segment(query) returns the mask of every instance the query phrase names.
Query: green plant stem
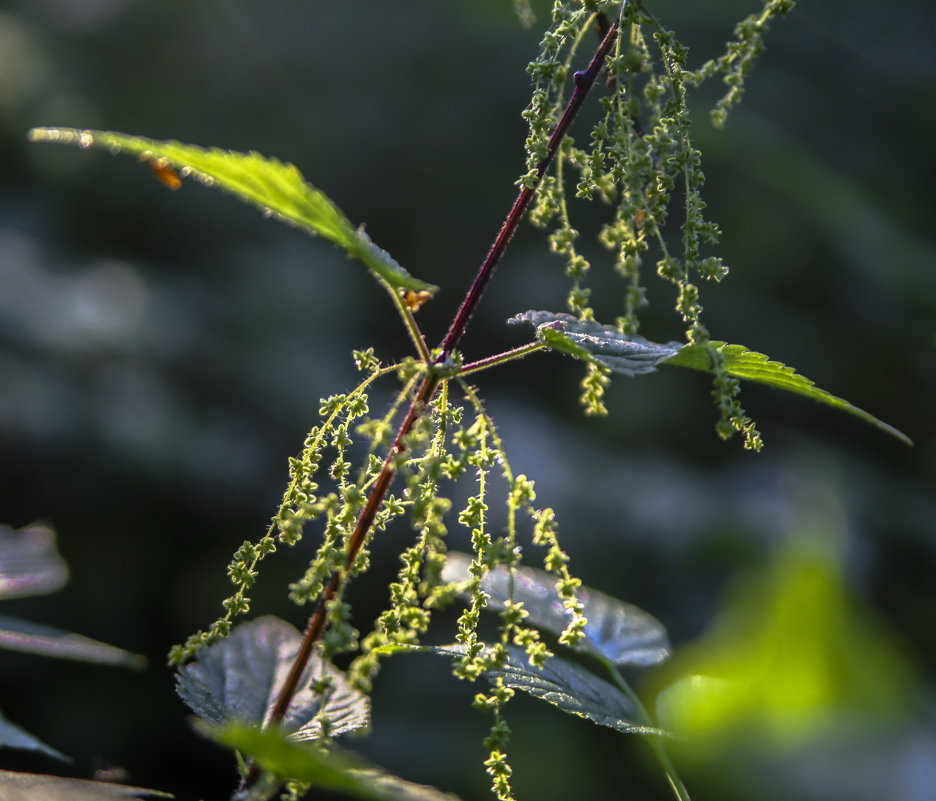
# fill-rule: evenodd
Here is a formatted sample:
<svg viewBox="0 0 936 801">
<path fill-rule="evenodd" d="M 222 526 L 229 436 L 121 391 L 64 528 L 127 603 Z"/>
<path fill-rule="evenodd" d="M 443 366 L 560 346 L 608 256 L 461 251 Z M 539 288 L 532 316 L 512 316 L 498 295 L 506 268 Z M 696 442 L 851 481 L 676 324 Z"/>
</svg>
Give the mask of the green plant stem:
<svg viewBox="0 0 936 801">
<path fill-rule="evenodd" d="M 444 361 L 452 352 L 465 332 L 469 321 L 492 275 L 542 179 L 571 124 L 581 107 L 588 92 L 603 68 L 607 56 L 617 37 L 619 18 L 609 28 L 586 71 L 575 73 L 575 90 L 547 145 L 547 152 L 536 167 L 536 178 L 528 185 L 524 185 L 519 194 L 476 277 L 454 318 L 441 347 L 442 353 L 440 361 Z"/>
<path fill-rule="evenodd" d="M 663 770 L 668 782 L 678 801 L 691 801 L 689 794 L 676 769 L 660 736 L 649 735 L 645 738 L 653 751 Z M 614 682 L 625 694 L 634 706 L 639 724 L 651 727 L 656 726 L 640 699 L 612 662 L 602 659 Z"/>
<path fill-rule="evenodd" d="M 618 27 L 617 20 L 608 30 L 587 70 L 575 75 L 575 91 L 549 141 L 547 154 L 537 166 L 536 178 L 530 185 L 522 188 L 476 277 L 458 310 L 439 350 L 439 356 L 429 368 L 391 447 L 347 545 L 346 570 L 333 574 L 308 622 L 301 644 L 270 717 L 269 724 L 276 725 L 282 721 L 296 691 L 315 644 L 321 637 L 325 629 L 328 605 L 339 593 L 347 573 L 355 560 L 396 473 L 398 456 L 405 450 L 404 439 L 428 406 L 450 362 L 454 349 L 461 338 L 491 276 L 521 220 L 533 195 L 591 87 L 602 69 L 608 53 L 616 38 Z"/>
<path fill-rule="evenodd" d="M 535 342 L 464 365 L 456 374 L 461 377 L 512 361 L 548 347 L 545 343 Z"/>
<path fill-rule="evenodd" d="M 431 357 L 423 335 L 415 320 L 412 310 L 396 289 L 385 280 L 381 278 L 381 283 L 392 299 L 421 360 L 428 365 Z"/>
</svg>

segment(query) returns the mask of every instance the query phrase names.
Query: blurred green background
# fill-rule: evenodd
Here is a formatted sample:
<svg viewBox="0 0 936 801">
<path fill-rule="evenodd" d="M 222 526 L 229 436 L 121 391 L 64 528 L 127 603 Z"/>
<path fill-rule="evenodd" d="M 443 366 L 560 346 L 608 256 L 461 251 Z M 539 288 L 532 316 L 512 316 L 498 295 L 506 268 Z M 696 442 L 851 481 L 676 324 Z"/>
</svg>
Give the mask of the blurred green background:
<svg viewBox="0 0 936 801">
<path fill-rule="evenodd" d="M 326 3 L 105 0 L 5 0 L 0 14 L 0 521 L 19 527 L 41 518 L 54 523 L 73 579 L 58 595 L 6 603 L 4 610 L 146 653 L 151 665 L 142 675 L 0 652 L 0 710 L 74 760 L 68 767 L 3 750 L 0 766 L 89 777 L 97 767 L 120 766 L 132 782 L 191 798 L 221 798 L 233 782 L 229 757 L 191 732 L 163 661 L 168 647 L 213 620 L 226 591 L 225 565 L 237 545 L 264 532 L 321 397 L 353 386 L 352 348 L 373 345 L 386 362 L 409 352 L 397 316 L 368 275 L 332 248 L 193 183 L 173 195 L 130 160 L 25 142 L 31 125 L 95 127 L 269 154 L 294 163 L 415 275 L 443 288 L 418 316 L 431 344 L 437 342 L 504 217 L 522 167 L 527 75 L 547 14 L 525 32 L 504 0 Z M 768 33 L 766 50 L 724 132 L 711 129 L 705 110 L 721 87 L 706 87 L 696 99 L 710 215 L 725 231 L 720 252 L 733 272 L 721 286 L 702 288 L 711 334 L 768 354 L 909 434 L 913 450 L 850 417 L 779 392 L 747 387 L 742 398 L 768 443 L 757 457 L 716 439 L 707 378 L 676 369 L 612 383 L 607 419 L 584 420 L 576 404 L 581 366 L 544 354 L 476 378 L 518 470 L 537 480 L 538 501 L 556 507 L 565 546 L 586 583 L 651 610 L 681 646 L 705 630 L 733 578 L 759 566 L 818 504 L 833 503 L 849 586 L 870 619 L 902 648 L 918 674 L 911 719 L 881 737 L 763 768 L 757 780 L 725 770 L 719 779 L 687 767 L 693 798 L 922 799 L 936 798 L 933 671 L 936 666 L 936 431 L 936 258 L 932 220 L 936 130 L 936 10 L 918 1 L 886 14 L 878 2 L 804 2 Z M 419 657 L 389 662 L 376 687 L 373 734 L 353 744 L 393 772 L 474 798 L 484 797 L 483 716 L 469 708 L 474 688 L 456 683 L 443 663 Z M 513 704 L 515 788 L 522 798 L 665 799 L 669 792 L 642 745 L 521 697 Z M 519 344 L 529 336 L 503 322 L 523 309 L 561 309 L 566 290 L 561 266 L 534 228 L 522 227 L 464 341 L 469 360 Z M 656 0 L 651 9 L 689 44 L 694 65 L 715 54 L 753 2 L 693 4 Z M 302 573 L 314 533 L 309 545 L 268 560 L 255 595 L 255 611 L 304 620 L 285 598 L 285 584 Z M 370 625 L 407 534 L 401 529 L 375 545 L 375 572 L 353 589 L 361 628 Z M 661 342 L 682 336 L 671 288 L 651 278 L 644 335 Z M 584 248 L 594 259 L 596 309 L 608 321 L 619 312 L 623 292 L 600 249 Z M 596 232 L 600 217 L 575 206 L 583 233 Z"/>
</svg>

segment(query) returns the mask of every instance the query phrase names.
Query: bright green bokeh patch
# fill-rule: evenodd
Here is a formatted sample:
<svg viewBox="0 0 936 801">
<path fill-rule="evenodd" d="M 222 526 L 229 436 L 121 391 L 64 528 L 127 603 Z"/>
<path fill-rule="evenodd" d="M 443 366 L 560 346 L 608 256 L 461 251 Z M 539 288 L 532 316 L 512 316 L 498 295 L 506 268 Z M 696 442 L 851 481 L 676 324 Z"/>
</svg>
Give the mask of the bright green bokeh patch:
<svg viewBox="0 0 936 801">
<path fill-rule="evenodd" d="M 890 642 L 874 626 L 852 600 L 833 549 L 798 538 L 785 546 L 763 573 L 750 577 L 736 588 L 711 629 L 674 661 L 667 674 L 673 682 L 657 696 L 657 711 L 661 727 L 692 739 L 693 747 L 734 738 L 751 747 L 769 749 L 791 747 L 862 724 L 875 725 L 898 718 L 905 709 L 911 680 L 908 667 Z"/>
</svg>

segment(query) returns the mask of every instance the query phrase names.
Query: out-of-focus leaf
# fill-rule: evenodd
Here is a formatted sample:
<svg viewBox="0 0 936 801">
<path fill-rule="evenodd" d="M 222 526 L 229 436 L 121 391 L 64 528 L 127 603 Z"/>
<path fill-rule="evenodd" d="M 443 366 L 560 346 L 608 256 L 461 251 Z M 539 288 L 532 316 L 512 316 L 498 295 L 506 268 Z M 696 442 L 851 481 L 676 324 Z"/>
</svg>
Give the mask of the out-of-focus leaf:
<svg viewBox="0 0 936 801">
<path fill-rule="evenodd" d="M 178 170 L 183 177 L 191 176 L 205 185 L 224 189 L 244 201 L 260 208 L 263 213 L 324 237 L 341 247 L 352 257 L 359 260 L 394 287 L 418 291 L 435 292 L 437 288 L 413 277 L 388 254 L 373 243 L 362 228 L 356 228 L 325 194 L 306 182 L 296 166 L 252 152 L 244 153 L 185 144 L 174 141 L 161 141 L 114 132 L 65 128 L 34 128 L 29 133 L 30 141 L 74 144 L 83 149 L 102 147 L 113 153 L 125 152 L 137 156 L 162 176 L 173 175 L 170 170 Z M 178 178 L 169 178 L 173 186 Z"/>
<path fill-rule="evenodd" d="M 663 625 L 649 613 L 597 591 L 582 587 L 575 594 L 584 605 L 584 614 L 587 619 L 584 638 L 575 647 L 620 665 L 650 666 L 664 661 L 670 654 L 668 639 Z M 565 630 L 571 619 L 570 614 L 563 606 L 555 587 L 556 579 L 545 571 L 528 567 L 516 568 L 512 574 L 505 567 L 497 567 L 489 572 L 482 581 L 482 589 L 490 596 L 489 605 L 500 610 L 508 600 L 523 604 L 529 615 L 527 622 L 558 635 Z M 466 554 L 450 552 L 442 576 L 445 582 L 460 583 L 470 578 L 469 569 L 472 559 Z"/>
<path fill-rule="evenodd" d="M 53 776 L 0 770 L 0 801 L 106 801 L 117 798 L 137 798 L 152 796 L 171 798 L 170 794 L 142 788 L 110 783 L 64 778 Z"/>
<path fill-rule="evenodd" d="M 737 587 L 709 631 L 682 652 L 656 679 L 670 682 L 657 696 L 658 723 L 675 733 L 691 737 L 700 755 L 703 742 L 713 751 L 725 752 L 727 739 L 749 749 L 775 749 L 801 745 L 836 732 L 859 730 L 862 723 L 874 727 L 902 718 L 912 693 L 912 673 L 892 644 L 855 607 L 841 573 L 834 547 L 823 541 L 822 529 L 809 529 L 809 539 L 797 539 L 783 549 L 768 568 L 751 575 Z"/>
<path fill-rule="evenodd" d="M 583 360 L 600 364 L 616 372 L 631 376 L 652 372 L 657 365 L 673 357 L 682 347 L 681 343 L 672 342 L 664 345 L 651 342 L 639 336 L 624 334 L 614 327 L 600 324 L 594 321 L 583 321 L 569 314 L 543 311 L 527 311 L 508 319 L 511 324 L 528 323 L 536 327 L 536 337 L 551 347 Z"/>
<path fill-rule="evenodd" d="M 55 532 L 48 526 L 36 524 L 15 531 L 6 525 L 0 525 L 0 598 L 13 598 L 55 592 L 67 582 L 68 574 L 67 566 L 57 550 Z"/>
<path fill-rule="evenodd" d="M 269 615 L 236 627 L 228 638 L 215 643 L 201 652 L 195 661 L 183 667 L 176 675 L 176 690 L 186 703 L 199 717 L 216 726 L 235 721 L 255 725 L 266 724 L 301 643 L 301 635 L 292 625 Z M 299 688 L 282 722 L 282 727 L 293 740 L 312 740 L 322 736 L 322 718 L 328 720 L 328 734 L 335 736 L 368 726 L 370 714 L 368 698 L 351 687 L 343 674 L 327 661 L 313 655 L 299 683 Z M 313 685 L 323 681 L 330 685 L 324 696 L 314 690 Z"/>
<path fill-rule="evenodd" d="M 70 761 L 69 758 L 46 744 L 17 725 L 9 721 L 0 712 L 0 747 L 6 747 L 38 751 L 64 761 Z M 0 785 L 0 799 L 4 799 L 2 792 L 2 785 Z"/>
<path fill-rule="evenodd" d="M 329 791 L 335 791 L 375 801 L 457 801 L 457 797 L 440 791 L 432 787 L 409 782 L 387 773 L 357 756 L 332 745 L 327 749 L 311 743 L 297 743 L 277 729 L 261 729 L 239 723 L 230 723 L 218 729 L 205 726 L 205 733 L 219 743 L 238 750 L 253 760 L 264 770 L 284 780 L 296 780 Z"/>
<path fill-rule="evenodd" d="M 142 669 L 146 664 L 146 658 L 119 648 L 81 635 L 69 633 L 50 627 L 6 616 L 0 616 L 0 647 L 12 650 L 37 654 L 45 656 L 97 663 L 137 669 Z"/>
<path fill-rule="evenodd" d="M 911 446 L 913 441 L 902 432 L 852 404 L 815 386 L 813 381 L 797 373 L 794 369 L 779 362 L 770 360 L 766 355 L 752 351 L 741 345 L 714 342 L 725 358 L 725 369 L 731 375 L 739 379 L 753 381 L 795 393 L 852 414 Z M 701 345 L 687 345 L 668 360 L 667 364 L 706 371 L 710 370 L 707 353 Z"/>
<path fill-rule="evenodd" d="M 458 801 L 458 795 L 442 791 L 432 786 L 411 782 L 376 768 L 372 768 L 360 772 L 360 776 L 367 779 L 371 786 L 375 788 L 386 801 Z"/>
<path fill-rule="evenodd" d="M 230 722 L 217 728 L 200 726 L 202 732 L 223 745 L 236 749 L 254 761 L 264 770 L 284 780 L 293 780 L 311 784 L 322 789 L 343 792 L 365 798 L 374 799 L 381 797 L 371 789 L 368 783 L 352 772 L 353 768 L 361 768 L 363 763 L 332 749 L 327 750 L 311 743 L 297 743 L 281 730 L 273 728 L 260 729 L 253 725 L 237 722 Z"/>
</svg>

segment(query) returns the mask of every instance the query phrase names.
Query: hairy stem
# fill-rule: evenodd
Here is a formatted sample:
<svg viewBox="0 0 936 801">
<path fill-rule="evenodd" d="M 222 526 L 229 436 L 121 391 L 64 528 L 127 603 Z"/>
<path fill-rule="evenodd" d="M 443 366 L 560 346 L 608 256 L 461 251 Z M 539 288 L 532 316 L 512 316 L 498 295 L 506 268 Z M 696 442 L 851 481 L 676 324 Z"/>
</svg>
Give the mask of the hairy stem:
<svg viewBox="0 0 936 801">
<path fill-rule="evenodd" d="M 425 409 L 434 394 L 440 380 L 439 374 L 434 371 L 429 371 L 414 399 L 392 445 L 353 532 L 348 541 L 346 571 L 351 569 L 395 474 L 395 457 L 405 449 L 403 440 Z M 272 725 L 280 724 L 296 691 L 315 644 L 320 639 L 325 627 L 328 604 L 337 596 L 344 579 L 344 573 L 336 572 L 332 577 L 308 622 L 301 645 L 279 695 L 270 719 Z"/>
<path fill-rule="evenodd" d="M 572 121 L 580 109 L 588 92 L 602 69 L 608 53 L 616 38 L 618 26 L 617 20 L 608 30 L 586 71 L 575 73 L 575 90 L 547 145 L 547 153 L 537 165 L 535 180 L 528 186 L 523 186 L 475 279 L 456 314 L 442 345 L 442 360 L 450 355 L 465 332 L 469 321 L 492 275 L 554 156 Z"/>
<path fill-rule="evenodd" d="M 616 38 L 618 27 L 617 20 L 608 30 L 588 68 L 575 74 L 575 91 L 549 141 L 547 153 L 537 166 L 535 180 L 522 188 L 475 279 L 457 312 L 440 348 L 439 355 L 429 368 L 400 428 L 347 545 L 347 571 L 353 565 L 395 475 L 398 455 L 405 450 L 404 439 L 428 406 L 443 376 L 442 366 L 447 364 L 455 348 L 465 332 L 469 321 L 491 277 L 571 123 L 581 107 L 586 95 L 601 71 L 608 53 Z M 338 595 L 346 574 L 342 572 L 333 575 L 308 622 L 301 645 L 279 695 L 270 719 L 272 726 L 281 722 L 295 694 L 315 644 L 325 630 L 328 603 Z"/>
<path fill-rule="evenodd" d="M 689 794 L 676 769 L 666 749 L 662 739 L 657 736 L 650 735 L 645 738 L 656 756 L 663 770 L 667 780 L 675 796 L 678 801 L 691 801 Z M 637 695 L 613 663 L 603 660 L 615 683 L 625 694 L 634 705 L 639 723 L 651 727 L 656 725 Z"/>
<path fill-rule="evenodd" d="M 399 291 L 390 286 L 383 278 L 379 280 L 392 299 L 421 360 L 428 364 L 431 358 L 423 336 L 414 318 L 413 310 L 405 300 L 400 296 Z"/>
<path fill-rule="evenodd" d="M 458 371 L 458 376 L 462 377 L 501 364 L 523 357 L 537 351 L 542 350 L 548 347 L 545 343 L 539 342 L 529 344 L 525 345 L 466 364 Z"/>
</svg>

